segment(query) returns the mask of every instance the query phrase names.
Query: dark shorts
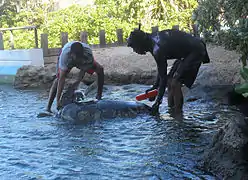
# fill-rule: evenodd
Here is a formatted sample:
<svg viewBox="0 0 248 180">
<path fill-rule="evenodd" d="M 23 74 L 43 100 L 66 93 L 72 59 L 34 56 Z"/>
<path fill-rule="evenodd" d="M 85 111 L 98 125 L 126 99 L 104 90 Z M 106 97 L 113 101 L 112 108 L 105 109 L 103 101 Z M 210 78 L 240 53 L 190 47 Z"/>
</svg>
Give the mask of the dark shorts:
<svg viewBox="0 0 248 180">
<path fill-rule="evenodd" d="M 59 78 L 60 69 L 59 66 L 59 58 L 62 51 L 60 49 L 59 54 L 57 61 L 56 72 L 56 77 Z M 86 71 L 86 73 L 90 74 L 91 75 L 95 72 L 94 68 L 95 70 L 96 62 L 94 59 L 93 65 L 94 69 L 93 68 Z M 71 69 L 66 70 L 69 72 Z"/>
<path fill-rule="evenodd" d="M 177 80 L 189 88 L 192 86 L 196 78 L 200 67 L 202 62 L 200 57 L 198 60 L 198 58 L 196 59 L 190 59 L 189 62 L 179 59 L 175 60 L 175 61 L 168 75 L 169 78 L 172 78 Z"/>
</svg>

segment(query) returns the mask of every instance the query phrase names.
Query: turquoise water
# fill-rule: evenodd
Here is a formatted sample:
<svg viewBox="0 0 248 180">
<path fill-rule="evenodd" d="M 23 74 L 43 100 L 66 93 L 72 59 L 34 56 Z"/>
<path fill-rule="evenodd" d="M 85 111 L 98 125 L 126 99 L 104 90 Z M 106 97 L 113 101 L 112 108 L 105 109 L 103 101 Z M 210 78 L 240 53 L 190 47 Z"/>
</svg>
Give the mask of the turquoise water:
<svg viewBox="0 0 248 180">
<path fill-rule="evenodd" d="M 17 70 L 21 67 L 23 66 L 21 65 L 17 65 L 15 66 L 1 66 L 0 69 L 0 75 L 16 75 Z"/>
<path fill-rule="evenodd" d="M 14 81 L 15 76 L 17 72 L 17 70 L 23 65 L 18 65 L 14 66 L 0 66 L 0 84 L 11 83 L 15 82 Z"/>
<path fill-rule="evenodd" d="M 155 118 L 148 115 L 142 115 L 133 119 L 129 118 L 123 119 L 112 119 L 81 125 L 76 125 L 64 122 L 54 117 L 40 118 L 36 117 L 37 113 L 43 111 L 47 100 L 47 95 L 44 91 L 32 90 L 22 91 L 13 89 L 11 86 L 0 85 L 0 176 L 2 180 L 19 179 L 130 179 L 150 179 L 154 180 L 161 179 L 214 179 L 216 178 L 198 168 L 197 163 L 207 146 L 211 141 L 212 136 L 220 126 L 233 116 L 232 112 L 226 107 L 217 107 L 211 103 L 207 103 L 193 102 L 185 104 L 184 120 L 176 120 L 168 115 L 166 103 L 162 106 L 161 110 L 162 114 L 159 118 Z M 133 86 L 111 86 L 105 95 L 114 99 L 122 98 L 128 100 L 132 100 L 135 95 L 144 91 L 147 87 L 143 86 Z"/>
</svg>

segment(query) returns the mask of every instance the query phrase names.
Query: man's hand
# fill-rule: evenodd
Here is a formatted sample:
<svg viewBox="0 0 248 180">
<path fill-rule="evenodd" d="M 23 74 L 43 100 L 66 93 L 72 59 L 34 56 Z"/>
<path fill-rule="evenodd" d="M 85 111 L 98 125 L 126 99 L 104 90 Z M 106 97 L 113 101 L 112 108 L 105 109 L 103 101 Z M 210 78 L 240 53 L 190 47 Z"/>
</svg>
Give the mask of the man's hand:
<svg viewBox="0 0 248 180">
<path fill-rule="evenodd" d="M 57 110 L 59 111 L 62 107 L 61 101 L 58 101 L 57 104 Z"/>
<path fill-rule="evenodd" d="M 58 81 L 57 92 L 57 97 L 56 95 L 57 103 L 57 110 L 61 109 L 62 108 L 61 99 L 60 99 L 62 94 L 62 90 L 63 92 L 65 82 L 65 78 L 68 73 L 69 72 L 60 70 L 60 76 Z"/>
<path fill-rule="evenodd" d="M 155 90 L 153 89 L 157 89 L 157 87 L 153 85 L 153 86 L 145 91 L 146 95 L 149 91 Z"/>
<path fill-rule="evenodd" d="M 153 85 L 153 86 L 145 91 L 146 94 L 151 91 L 155 89 L 157 89 L 157 87 Z M 153 101 L 156 99 L 156 96 L 152 97 L 151 96 L 148 100 L 152 102 Z"/>
<path fill-rule="evenodd" d="M 148 98 L 149 101 L 151 102 L 155 100 L 156 98 L 156 96 Z"/>
<path fill-rule="evenodd" d="M 97 100 L 101 100 L 103 98 L 99 95 L 97 95 L 96 98 Z"/>
<path fill-rule="evenodd" d="M 153 104 L 152 108 L 151 115 L 155 116 L 159 114 L 159 105 L 162 103 L 157 101 Z"/>
</svg>

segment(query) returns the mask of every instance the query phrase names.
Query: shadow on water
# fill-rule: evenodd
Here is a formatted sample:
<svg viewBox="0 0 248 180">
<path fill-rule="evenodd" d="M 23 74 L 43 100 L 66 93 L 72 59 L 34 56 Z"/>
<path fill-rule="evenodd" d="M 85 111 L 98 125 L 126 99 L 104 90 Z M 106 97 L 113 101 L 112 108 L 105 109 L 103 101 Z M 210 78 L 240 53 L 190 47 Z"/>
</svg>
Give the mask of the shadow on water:
<svg viewBox="0 0 248 180">
<path fill-rule="evenodd" d="M 80 125 L 70 124 L 53 117 L 49 117 L 40 119 L 36 118 L 37 113 L 43 110 L 46 104 L 47 97 L 45 92 L 41 91 L 26 91 L 14 90 L 12 87 L 0 85 L 0 118 L 1 122 L 0 127 L 0 171 L 1 179 L 119 179 L 215 179 L 215 177 L 197 168 L 197 162 L 209 144 L 214 133 L 224 123 L 233 116 L 233 112 L 225 106 L 216 106 L 210 103 L 201 103 L 197 101 L 185 104 L 183 119 L 174 119 L 167 112 L 166 99 L 161 109 L 161 113 L 160 117 L 155 118 L 148 115 L 141 115 L 136 118 L 112 119 Z M 130 86 L 108 86 L 109 90 L 104 94 L 114 99 L 119 99 L 132 100 L 138 94 L 144 92 L 147 86 L 128 85 Z"/>
</svg>

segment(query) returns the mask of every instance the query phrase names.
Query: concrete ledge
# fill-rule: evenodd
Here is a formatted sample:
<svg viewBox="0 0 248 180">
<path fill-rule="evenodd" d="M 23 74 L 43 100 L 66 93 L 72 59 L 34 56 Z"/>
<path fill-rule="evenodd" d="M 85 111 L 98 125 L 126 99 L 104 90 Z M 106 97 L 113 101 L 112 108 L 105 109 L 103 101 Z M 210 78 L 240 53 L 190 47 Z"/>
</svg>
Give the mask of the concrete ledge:
<svg viewBox="0 0 248 180">
<path fill-rule="evenodd" d="M 11 76 L 15 76 L 19 68 L 25 65 L 39 66 L 44 67 L 43 53 L 42 49 L 30 49 L 26 50 L 0 50 L 0 76 L 2 76 L 1 81 L 8 82 L 13 82 L 13 77 Z M 9 78 L 7 77 L 10 76 Z"/>
</svg>

